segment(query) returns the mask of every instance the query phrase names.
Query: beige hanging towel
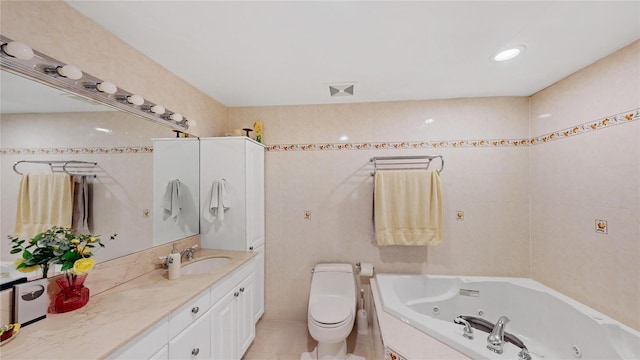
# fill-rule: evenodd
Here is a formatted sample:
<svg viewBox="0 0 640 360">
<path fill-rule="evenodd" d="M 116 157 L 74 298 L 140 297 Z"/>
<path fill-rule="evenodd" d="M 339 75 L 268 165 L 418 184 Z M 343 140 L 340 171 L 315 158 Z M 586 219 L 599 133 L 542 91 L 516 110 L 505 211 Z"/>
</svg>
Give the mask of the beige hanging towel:
<svg viewBox="0 0 640 360">
<path fill-rule="evenodd" d="M 43 174 L 30 174 L 26 173 L 22 178 L 20 183 L 17 204 L 15 235 L 19 236 L 30 237 L 56 226 L 70 228 L 72 223 L 74 185 L 71 176 L 63 173 Z"/>
<path fill-rule="evenodd" d="M 437 245 L 441 244 L 442 220 L 441 193 L 439 173 L 435 170 L 381 170 L 376 172 L 374 183 L 374 218 L 377 243 L 382 246 L 395 245 L 421 246 L 430 245 Z"/>
</svg>

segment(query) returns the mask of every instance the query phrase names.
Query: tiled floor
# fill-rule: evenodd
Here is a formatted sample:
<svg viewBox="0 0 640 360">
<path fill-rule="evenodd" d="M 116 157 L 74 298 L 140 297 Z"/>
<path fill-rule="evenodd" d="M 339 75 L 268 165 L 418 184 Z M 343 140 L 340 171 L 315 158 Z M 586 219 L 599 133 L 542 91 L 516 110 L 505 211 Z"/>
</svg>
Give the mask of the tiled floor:
<svg viewBox="0 0 640 360">
<path fill-rule="evenodd" d="M 259 321 L 256 327 L 256 336 L 254 341 L 245 354 L 242 360 L 299 360 L 303 352 L 310 352 L 316 347 L 316 341 L 309 335 L 306 322 L 266 320 Z M 370 333 L 366 335 L 358 335 L 355 328 L 347 340 L 347 350 L 348 354 L 354 354 L 365 358 L 368 360 L 373 360 L 373 353 L 372 342 Z"/>
</svg>

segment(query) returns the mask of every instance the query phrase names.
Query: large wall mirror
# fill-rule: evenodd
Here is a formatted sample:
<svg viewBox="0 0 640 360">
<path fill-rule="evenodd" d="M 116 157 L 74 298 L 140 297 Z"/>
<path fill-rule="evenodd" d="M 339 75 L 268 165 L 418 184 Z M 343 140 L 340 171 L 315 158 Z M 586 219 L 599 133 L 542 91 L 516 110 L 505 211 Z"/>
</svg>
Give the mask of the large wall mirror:
<svg viewBox="0 0 640 360">
<path fill-rule="evenodd" d="M 0 144 L 2 151 L 0 169 L 1 213 L 0 232 L 2 239 L 2 261 L 14 260 L 15 255 L 10 255 L 7 236 L 13 234 L 16 220 L 17 193 L 22 175 L 15 172 L 13 168 L 18 161 L 17 171 L 22 172 L 51 172 L 49 165 L 27 162 L 29 161 L 71 160 L 95 162 L 96 166 L 85 171 L 96 176 L 88 178 L 90 199 L 89 229 L 91 233 L 103 235 L 105 241 L 112 234 L 117 233 L 118 237 L 96 253 L 96 259 L 100 262 L 147 249 L 160 243 L 154 241 L 154 213 L 162 211 L 159 199 L 153 199 L 153 138 L 175 138 L 175 132 L 169 127 L 127 113 L 60 89 L 2 70 L 0 74 L 1 93 Z M 179 238 L 164 238 L 162 242 L 174 241 Z M 197 179 L 198 173 L 192 175 Z"/>
</svg>

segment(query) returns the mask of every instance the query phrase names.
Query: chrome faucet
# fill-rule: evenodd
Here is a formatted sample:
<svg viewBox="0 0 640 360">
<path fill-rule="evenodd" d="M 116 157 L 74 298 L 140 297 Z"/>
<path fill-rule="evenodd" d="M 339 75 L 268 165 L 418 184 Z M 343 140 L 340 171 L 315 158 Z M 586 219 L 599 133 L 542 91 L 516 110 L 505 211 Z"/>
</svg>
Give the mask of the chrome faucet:
<svg viewBox="0 0 640 360">
<path fill-rule="evenodd" d="M 193 245 L 192 247 L 188 247 L 184 249 L 181 253 L 181 262 L 183 258 L 186 254 L 187 260 L 193 260 L 194 251 L 195 252 L 198 245 Z"/>
<path fill-rule="evenodd" d="M 502 315 L 498 320 L 493 329 L 487 338 L 487 348 L 499 354 L 503 354 L 504 339 L 505 325 L 510 321 L 508 317 Z"/>
</svg>

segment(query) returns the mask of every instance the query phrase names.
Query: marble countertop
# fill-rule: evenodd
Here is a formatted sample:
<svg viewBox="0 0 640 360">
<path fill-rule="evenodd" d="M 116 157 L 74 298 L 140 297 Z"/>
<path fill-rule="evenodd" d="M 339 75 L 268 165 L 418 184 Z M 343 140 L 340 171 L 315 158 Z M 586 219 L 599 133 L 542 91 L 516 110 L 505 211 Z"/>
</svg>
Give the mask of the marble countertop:
<svg viewBox="0 0 640 360">
<path fill-rule="evenodd" d="M 91 297 L 87 305 L 71 312 L 59 314 L 48 314 L 46 319 L 21 328 L 19 335 L 10 343 L 3 345 L 0 349 L 0 356 L 4 359 L 92 359 L 105 357 L 165 317 L 255 256 L 254 252 L 201 249 L 196 252 L 192 261 L 217 256 L 227 256 L 231 258 L 231 262 L 223 267 L 207 273 L 194 275 L 183 275 L 177 280 L 168 280 L 165 269 L 158 269 Z"/>
</svg>

